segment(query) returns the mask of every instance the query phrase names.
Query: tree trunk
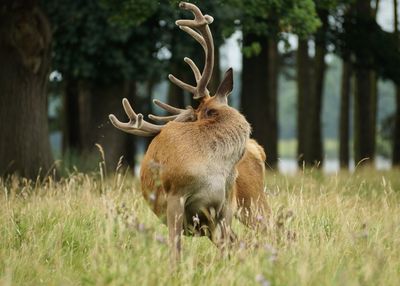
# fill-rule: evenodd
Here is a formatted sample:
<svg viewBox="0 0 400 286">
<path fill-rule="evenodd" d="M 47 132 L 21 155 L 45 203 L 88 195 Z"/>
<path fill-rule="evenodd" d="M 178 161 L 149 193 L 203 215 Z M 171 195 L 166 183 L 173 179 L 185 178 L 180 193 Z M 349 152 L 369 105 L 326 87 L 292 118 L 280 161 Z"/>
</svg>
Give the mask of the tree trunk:
<svg viewBox="0 0 400 286">
<path fill-rule="evenodd" d="M 90 135 L 92 149 L 95 143 L 97 143 L 102 146 L 105 154 L 105 160 L 108 171 L 114 171 L 121 156 L 127 157 L 128 143 L 128 136 L 132 136 L 125 133 L 115 128 L 109 121 L 108 116 L 110 113 L 114 113 L 117 117 L 122 119 L 127 117 L 124 113 L 121 102 L 123 97 L 129 97 L 129 82 L 121 82 L 123 83 L 109 85 L 105 86 L 101 85 L 97 85 L 92 88 L 91 123 L 90 132 L 88 131 Z"/>
<path fill-rule="evenodd" d="M 316 166 L 322 166 L 323 160 L 323 155 L 322 124 L 321 115 L 322 107 L 323 91 L 326 67 L 325 61 L 326 51 L 326 33 L 328 26 L 328 11 L 324 10 L 319 10 L 318 13 L 322 23 L 322 25 L 318 30 L 315 36 L 315 47 L 316 47 L 314 63 L 314 71 L 313 76 L 315 80 L 313 86 L 311 93 L 311 98 L 309 104 L 309 119 L 307 133 L 307 143 L 305 157 L 305 161 L 307 165 Z"/>
<path fill-rule="evenodd" d="M 355 165 L 370 165 L 374 156 L 373 149 L 373 145 L 374 137 L 373 139 L 372 114 L 372 105 L 371 79 L 370 72 L 372 71 L 364 64 L 369 60 L 364 58 L 356 58 L 355 75 L 356 78 L 355 83 L 354 108 L 354 155 Z M 371 8 L 369 1 L 357 0 L 355 6 L 358 16 L 365 18 L 372 17 Z"/>
<path fill-rule="evenodd" d="M 396 87 L 396 103 L 395 124 L 395 128 L 393 136 L 393 146 L 392 165 L 398 167 L 400 167 L 400 87 L 398 84 Z M 394 32 L 397 38 L 398 43 L 400 47 L 399 19 L 398 21 L 398 4 L 397 0 L 393 0 L 394 6 L 394 28 L 395 26 Z"/>
<path fill-rule="evenodd" d="M 370 115 L 371 125 L 371 161 L 374 161 L 376 145 L 376 131 L 377 121 L 378 99 L 378 79 L 377 75 L 375 71 L 371 70 L 370 73 L 370 78 L 371 88 L 370 86 L 371 94 L 371 117 Z"/>
<path fill-rule="evenodd" d="M 50 147 L 48 127 L 46 83 L 47 83 L 50 64 L 50 50 L 51 36 L 49 24 L 46 18 L 39 8 L 35 3 L 26 3 L 22 1 L 6 1 L 0 5 L 0 133 L 2 137 L 0 141 L 0 176 L 13 173 L 17 173 L 22 176 L 34 179 L 39 175 L 44 176 L 50 169 L 53 161 Z"/>
<path fill-rule="evenodd" d="M 168 99 L 168 103 L 173 106 L 180 108 L 184 108 L 186 100 L 185 99 L 185 95 L 184 90 L 173 83 L 169 81 Z M 183 79 L 184 73 L 180 65 L 176 63 L 171 63 L 170 68 L 171 66 L 171 74 L 172 74 L 183 81 L 185 81 L 184 77 Z"/>
<path fill-rule="evenodd" d="M 128 134 L 126 140 L 125 160 L 131 169 L 133 170 L 133 174 L 138 175 L 134 173 L 135 172 L 137 148 L 137 136 L 131 135 Z M 135 81 L 132 81 L 127 84 L 129 84 L 128 99 L 131 103 L 135 103 L 136 102 L 138 98 L 137 93 L 137 85 Z M 149 100 L 151 103 L 151 91 L 148 96 L 149 96 Z"/>
<path fill-rule="evenodd" d="M 393 166 L 400 167 L 400 88 L 398 85 L 396 88 L 396 103 L 395 124 L 395 128 L 393 138 L 393 147 L 392 164 Z"/>
<path fill-rule="evenodd" d="M 268 43 L 268 53 L 269 58 L 268 69 L 268 92 L 269 102 L 267 106 L 268 120 L 268 128 L 266 132 L 267 140 L 266 150 L 268 150 L 268 156 L 267 161 L 270 166 L 276 167 L 278 160 L 278 96 L 278 87 L 279 65 L 279 56 L 277 44 L 276 40 L 270 39 Z"/>
<path fill-rule="evenodd" d="M 297 62 L 296 66 L 297 72 L 297 92 L 298 96 L 297 101 L 297 139 L 298 143 L 297 148 L 297 156 L 299 168 L 303 166 L 306 151 L 305 149 L 307 137 L 306 129 L 307 129 L 309 116 L 308 116 L 307 109 L 311 90 L 310 85 L 311 74 L 310 67 L 310 59 L 308 53 L 308 39 L 299 39 L 298 43 L 297 58 L 296 57 Z"/>
<path fill-rule="evenodd" d="M 272 43 L 268 38 L 257 36 L 253 34 L 248 34 L 244 36 L 244 46 L 248 46 L 257 41 L 261 47 L 260 53 L 251 57 L 247 57 L 243 55 L 242 84 L 241 99 L 241 104 L 242 110 L 248 120 L 252 126 L 253 130 L 253 138 L 257 140 L 259 144 L 265 148 L 267 155 L 267 163 L 274 168 L 277 162 L 277 139 L 276 99 L 276 95 L 271 94 L 271 91 L 276 90 L 277 82 L 277 75 L 273 73 L 277 73 L 277 58 L 276 43 Z M 275 58 L 271 59 L 272 54 Z"/>
<path fill-rule="evenodd" d="M 82 150 L 82 138 L 81 138 L 79 114 L 80 110 L 79 105 L 79 96 L 78 81 L 73 79 L 65 79 L 63 98 L 63 131 L 62 148 L 64 153 L 70 150 L 78 151 Z"/>
<path fill-rule="evenodd" d="M 370 71 L 371 91 L 371 134 L 372 142 L 371 140 L 372 148 L 372 155 L 371 160 L 373 161 L 374 159 L 376 147 L 376 133 L 377 121 L 378 99 L 378 77 L 376 71 L 372 70 Z M 378 14 L 380 1 L 376 0 L 375 5 L 371 10 L 372 15 L 370 16 L 376 20 L 377 14 Z"/>
<path fill-rule="evenodd" d="M 99 152 L 95 145 L 97 143 L 101 145 L 104 151 L 106 166 L 111 170 L 115 170 L 120 157 L 124 156 L 126 162 L 133 167 L 134 161 L 134 140 L 128 135 L 114 128 L 108 120 L 108 114 L 113 113 L 122 120 L 127 117 L 123 111 L 121 100 L 125 97 L 132 102 L 137 102 L 135 97 L 136 91 L 135 85 L 125 82 L 109 85 L 98 85 L 82 80 L 67 80 L 66 90 L 64 102 L 66 103 L 64 111 L 64 130 L 63 137 L 64 150 L 74 150 L 83 158 L 90 158 L 92 154 L 99 158 Z"/>
<path fill-rule="evenodd" d="M 354 105 L 354 155 L 355 165 L 363 165 L 372 163 L 369 159 L 373 158 L 372 130 L 371 121 L 372 123 L 371 114 L 372 114 L 371 107 L 371 92 L 370 71 L 367 69 L 359 66 L 355 73 L 356 75 Z"/>
<path fill-rule="evenodd" d="M 154 105 L 152 101 L 152 96 L 155 83 L 156 83 L 154 79 L 150 78 L 147 82 L 146 87 L 146 96 L 143 100 L 141 104 L 142 105 L 144 114 L 154 114 L 153 109 Z M 142 137 L 142 139 L 145 145 L 145 150 L 147 150 L 147 149 L 153 138 L 154 137 Z M 136 95 L 136 99 L 138 98 Z"/>
<path fill-rule="evenodd" d="M 348 169 L 350 157 L 349 152 L 349 142 L 350 138 L 349 134 L 350 118 L 350 107 L 351 87 L 351 83 L 352 73 L 351 64 L 348 59 L 344 59 L 343 62 L 342 74 L 341 89 L 340 117 L 339 128 L 339 137 L 340 135 L 339 144 L 339 154 L 340 168 Z"/>
</svg>

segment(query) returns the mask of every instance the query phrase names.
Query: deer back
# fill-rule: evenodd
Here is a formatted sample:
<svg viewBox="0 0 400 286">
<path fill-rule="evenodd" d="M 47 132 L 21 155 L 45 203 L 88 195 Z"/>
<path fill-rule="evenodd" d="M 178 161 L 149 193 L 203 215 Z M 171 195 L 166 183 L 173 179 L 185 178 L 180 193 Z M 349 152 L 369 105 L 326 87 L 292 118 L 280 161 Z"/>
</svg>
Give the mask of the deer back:
<svg viewBox="0 0 400 286">
<path fill-rule="evenodd" d="M 184 198 L 196 197 L 202 203 L 207 204 L 209 199 L 224 200 L 226 196 L 231 196 L 230 192 L 236 178 L 236 165 L 243 156 L 250 133 L 250 126 L 243 116 L 237 111 L 215 97 L 211 97 L 201 103 L 196 111 L 198 120 L 193 122 L 169 122 L 152 141 L 143 159 L 141 170 L 142 191 L 146 199 L 150 204 L 157 215 L 164 216 L 166 205 L 166 195 L 171 192 L 176 192 Z M 210 196 L 210 190 L 205 189 L 210 189 L 218 192 L 221 197 L 217 198 Z"/>
</svg>

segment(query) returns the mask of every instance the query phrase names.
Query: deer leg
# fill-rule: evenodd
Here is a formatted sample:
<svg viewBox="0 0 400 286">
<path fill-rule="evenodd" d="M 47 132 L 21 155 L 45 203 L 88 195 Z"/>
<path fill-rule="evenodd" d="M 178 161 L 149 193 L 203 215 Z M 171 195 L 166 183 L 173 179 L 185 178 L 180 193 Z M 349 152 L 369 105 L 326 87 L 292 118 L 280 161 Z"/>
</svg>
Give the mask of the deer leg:
<svg viewBox="0 0 400 286">
<path fill-rule="evenodd" d="M 174 263 L 179 262 L 181 254 L 181 234 L 183 226 L 184 206 L 184 202 L 182 197 L 175 195 L 169 195 L 167 199 L 167 222 L 169 233 L 169 241 L 171 252 L 171 257 Z"/>
<path fill-rule="evenodd" d="M 229 208 L 225 207 L 222 211 L 222 220 L 218 222 L 216 229 L 213 231 L 212 240 L 215 245 L 220 249 L 223 257 L 229 256 L 229 250 L 231 249 L 232 245 L 236 240 L 236 235 L 233 231 L 231 227 L 232 217 L 232 212 Z"/>
</svg>

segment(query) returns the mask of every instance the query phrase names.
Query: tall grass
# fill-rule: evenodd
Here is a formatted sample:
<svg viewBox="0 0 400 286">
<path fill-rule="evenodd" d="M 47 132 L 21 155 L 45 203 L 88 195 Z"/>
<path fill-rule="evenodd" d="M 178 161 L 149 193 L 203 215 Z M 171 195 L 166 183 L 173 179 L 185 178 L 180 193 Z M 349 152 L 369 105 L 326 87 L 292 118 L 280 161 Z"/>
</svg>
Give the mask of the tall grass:
<svg viewBox="0 0 400 286">
<path fill-rule="evenodd" d="M 234 228 L 240 238 L 228 258 L 222 258 L 220 253 L 206 238 L 183 238 L 183 261 L 174 272 L 171 268 L 166 240 L 167 230 L 153 214 L 141 197 L 137 180 L 122 172 L 103 181 L 97 174 L 74 173 L 62 180 L 33 184 L 15 177 L 0 181 L 0 285 L 273 285 L 400 285 L 400 177 L 398 171 L 380 173 L 367 170 L 353 174 L 344 173 L 333 176 L 324 176 L 316 172 L 289 177 L 271 174 L 267 178 L 267 187 L 275 226 L 265 233 L 258 233 L 235 222 Z"/>
</svg>

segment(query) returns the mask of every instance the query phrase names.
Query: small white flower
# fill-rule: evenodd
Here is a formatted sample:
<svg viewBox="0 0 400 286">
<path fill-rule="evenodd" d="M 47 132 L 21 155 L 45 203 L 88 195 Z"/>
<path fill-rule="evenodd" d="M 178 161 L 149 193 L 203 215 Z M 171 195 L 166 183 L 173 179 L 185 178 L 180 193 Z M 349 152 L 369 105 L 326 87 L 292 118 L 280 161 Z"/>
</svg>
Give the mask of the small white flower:
<svg viewBox="0 0 400 286">
<path fill-rule="evenodd" d="M 155 201 L 156 200 L 156 196 L 154 192 L 150 194 L 149 197 L 150 201 Z"/>
<path fill-rule="evenodd" d="M 200 224 L 200 220 L 197 214 L 195 215 L 197 216 L 193 216 L 192 219 L 195 225 Z"/>
</svg>

